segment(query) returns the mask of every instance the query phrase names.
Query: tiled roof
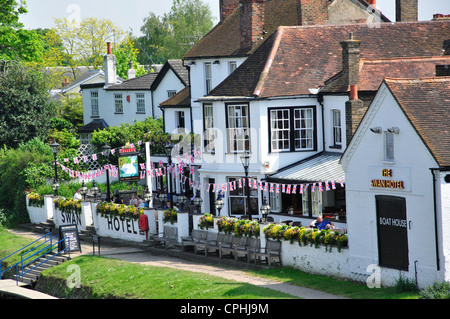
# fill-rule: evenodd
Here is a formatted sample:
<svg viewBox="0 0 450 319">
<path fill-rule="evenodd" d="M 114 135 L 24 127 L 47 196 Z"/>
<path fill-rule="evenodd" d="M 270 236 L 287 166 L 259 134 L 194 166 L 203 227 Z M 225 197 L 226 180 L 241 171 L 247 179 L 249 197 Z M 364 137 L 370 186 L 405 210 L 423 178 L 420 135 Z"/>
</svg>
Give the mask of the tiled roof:
<svg viewBox="0 0 450 319">
<path fill-rule="evenodd" d="M 168 71 L 168 70 L 172 70 L 175 74 L 185 86 L 189 85 L 189 75 L 188 70 L 186 66 L 184 66 L 183 61 L 180 59 L 169 59 L 164 65 L 159 72 L 158 76 L 156 78 L 153 82 L 151 88 L 152 90 L 156 90 L 157 87 L 164 77 Z"/>
<path fill-rule="evenodd" d="M 170 98 L 166 100 L 159 105 L 162 107 L 190 107 L 191 103 L 190 91 L 190 87 L 185 87 L 185 88 L 181 90 L 176 94 Z"/>
<path fill-rule="evenodd" d="M 190 50 L 184 56 L 185 59 L 212 57 L 235 56 L 240 56 L 249 54 L 264 41 L 259 41 L 253 48 L 248 51 L 240 51 L 240 10 L 239 7 L 222 22 L 218 24 L 206 35 Z M 276 1 L 266 1 L 265 10 L 264 29 L 267 33 L 265 37 L 275 31 L 277 27 L 281 25 L 290 26 L 298 25 L 297 0 L 280 0 Z"/>
<path fill-rule="evenodd" d="M 238 56 L 251 54 L 254 50 L 262 44 L 266 38 L 280 26 L 297 26 L 301 24 L 299 20 L 299 10 L 298 6 L 299 0 L 266 0 L 265 4 L 264 29 L 267 33 L 264 37 L 251 48 L 246 50 L 240 50 L 240 10 L 238 6 L 224 21 L 219 23 L 192 48 L 185 54 L 184 59 Z M 369 6 L 368 2 L 364 0 L 349 0 L 364 10 Z M 382 13 L 378 11 L 381 21 L 386 22 L 390 21 Z"/>
<path fill-rule="evenodd" d="M 398 103 L 423 141 L 435 158 L 440 167 L 450 167 L 450 77 L 435 77 L 433 78 L 411 79 L 400 79 L 386 78 L 384 81 Z"/>
<path fill-rule="evenodd" d="M 363 91 L 376 91 L 385 77 L 404 78 L 413 78 L 434 77 L 436 74 L 436 65 L 450 65 L 450 55 L 446 56 L 428 57 L 394 58 L 384 59 L 361 59 L 360 64 L 360 80 L 358 90 Z M 344 92 L 348 91 L 348 86 L 342 76 L 342 73 L 338 73 L 335 77 L 327 81 L 321 92 L 325 93 L 336 92 Z"/>
<path fill-rule="evenodd" d="M 142 76 L 127 80 L 120 84 L 110 86 L 104 89 L 107 90 L 150 90 L 150 89 L 158 74 L 159 73 L 149 73 Z"/>
<path fill-rule="evenodd" d="M 444 41 L 448 39 L 450 32 L 450 21 L 429 21 L 427 22 L 381 23 L 378 28 L 371 28 L 364 24 L 279 27 L 241 66 L 219 85 L 211 91 L 211 96 L 253 96 L 262 98 L 280 96 L 291 96 L 309 94 L 312 88 L 316 89 L 324 85 L 324 82 L 342 70 L 342 49 L 340 42 L 348 39 L 350 31 L 355 39 L 361 41 L 360 52 L 360 57 L 364 59 L 370 59 L 423 56 L 439 56 L 443 54 L 444 46 Z"/>
<path fill-rule="evenodd" d="M 104 119 L 94 119 L 93 121 L 83 126 L 78 129 L 78 133 L 92 133 L 92 132 L 101 130 L 106 129 L 109 127 L 107 123 L 106 123 Z"/>
</svg>

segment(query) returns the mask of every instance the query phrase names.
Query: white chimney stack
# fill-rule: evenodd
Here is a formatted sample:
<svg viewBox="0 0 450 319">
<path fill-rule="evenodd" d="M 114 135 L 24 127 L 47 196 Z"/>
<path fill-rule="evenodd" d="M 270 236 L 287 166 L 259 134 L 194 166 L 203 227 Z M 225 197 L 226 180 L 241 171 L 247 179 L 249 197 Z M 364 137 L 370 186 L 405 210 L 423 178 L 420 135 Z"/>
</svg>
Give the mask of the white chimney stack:
<svg viewBox="0 0 450 319">
<path fill-rule="evenodd" d="M 116 57 L 112 53 L 111 47 L 111 43 L 109 41 L 107 44 L 107 53 L 104 57 L 105 79 L 105 86 L 108 86 L 113 85 L 117 83 L 116 60 Z"/>
<path fill-rule="evenodd" d="M 131 61 L 129 61 L 129 68 L 127 72 L 127 76 L 128 80 L 131 79 L 135 78 L 136 76 L 136 72 L 133 67 L 133 62 Z"/>
</svg>

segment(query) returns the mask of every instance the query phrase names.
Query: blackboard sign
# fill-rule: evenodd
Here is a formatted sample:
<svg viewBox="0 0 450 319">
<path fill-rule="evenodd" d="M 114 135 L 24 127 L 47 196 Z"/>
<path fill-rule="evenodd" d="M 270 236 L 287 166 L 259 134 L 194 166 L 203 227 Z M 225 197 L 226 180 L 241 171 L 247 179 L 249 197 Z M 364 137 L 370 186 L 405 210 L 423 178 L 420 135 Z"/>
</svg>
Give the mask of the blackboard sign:
<svg viewBox="0 0 450 319">
<path fill-rule="evenodd" d="M 67 238 L 68 239 L 66 240 L 61 242 L 60 244 L 60 248 L 59 249 L 61 250 L 66 248 L 66 244 L 67 240 L 70 241 L 70 252 L 77 251 L 81 252 L 81 250 L 80 239 L 79 239 L 77 226 L 78 225 L 74 224 L 72 225 L 63 225 L 59 227 L 59 232 L 60 240 L 67 237 Z"/>
</svg>

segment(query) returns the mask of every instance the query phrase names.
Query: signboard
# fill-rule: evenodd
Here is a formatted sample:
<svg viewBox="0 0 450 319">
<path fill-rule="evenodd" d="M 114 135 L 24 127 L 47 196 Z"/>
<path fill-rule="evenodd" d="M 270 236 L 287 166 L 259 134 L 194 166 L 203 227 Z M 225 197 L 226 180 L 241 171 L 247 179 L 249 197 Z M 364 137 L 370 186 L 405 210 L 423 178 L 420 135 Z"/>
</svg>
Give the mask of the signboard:
<svg viewBox="0 0 450 319">
<path fill-rule="evenodd" d="M 59 235 L 60 239 L 66 238 L 66 236 L 70 244 L 70 252 L 77 251 L 81 252 L 81 248 L 80 241 L 78 234 L 78 229 L 76 224 L 71 224 L 73 225 L 63 225 L 59 227 Z M 61 250 L 66 248 L 66 241 L 61 241 L 59 249 Z"/>
<path fill-rule="evenodd" d="M 410 191 L 410 168 L 406 167 L 392 167 L 394 168 L 379 166 L 369 166 L 369 174 L 370 188 L 373 189 L 397 190 L 402 191 Z"/>
<path fill-rule="evenodd" d="M 408 225 L 406 217 L 406 201 L 404 197 L 388 196 L 375 196 L 376 200 L 377 225 L 378 243 L 379 265 L 383 267 L 392 268 L 402 270 L 408 270 L 409 263 L 408 252 L 408 240 L 407 233 Z"/>
<path fill-rule="evenodd" d="M 140 181 L 139 171 L 139 167 L 138 154 L 135 148 L 129 148 L 127 149 L 120 149 L 119 152 L 118 165 L 119 163 L 119 181 L 127 182 L 132 181 Z"/>
</svg>

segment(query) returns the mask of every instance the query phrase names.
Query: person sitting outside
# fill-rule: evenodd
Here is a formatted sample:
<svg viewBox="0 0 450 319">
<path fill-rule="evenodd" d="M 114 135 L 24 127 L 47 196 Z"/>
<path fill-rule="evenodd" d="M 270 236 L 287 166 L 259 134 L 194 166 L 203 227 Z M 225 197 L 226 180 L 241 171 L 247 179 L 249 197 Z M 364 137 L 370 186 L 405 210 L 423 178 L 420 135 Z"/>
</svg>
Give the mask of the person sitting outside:
<svg viewBox="0 0 450 319">
<path fill-rule="evenodd" d="M 130 205 L 132 205 L 136 207 L 138 207 L 139 201 L 136 197 L 135 194 L 132 194 L 130 202 Z"/>
<path fill-rule="evenodd" d="M 319 230 L 330 229 L 335 229 L 334 224 L 329 221 L 323 219 L 321 215 L 319 215 L 316 220 L 311 222 L 310 226 Z"/>
<path fill-rule="evenodd" d="M 82 197 L 80 190 L 79 188 L 73 196 L 73 198 L 78 200 L 83 198 Z"/>
</svg>

